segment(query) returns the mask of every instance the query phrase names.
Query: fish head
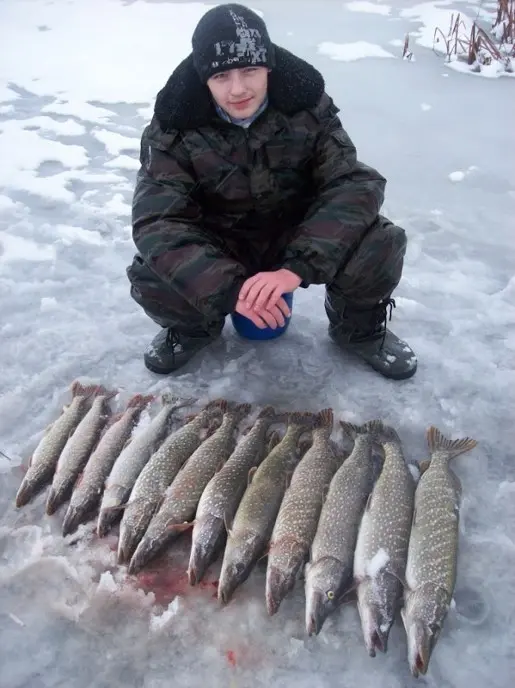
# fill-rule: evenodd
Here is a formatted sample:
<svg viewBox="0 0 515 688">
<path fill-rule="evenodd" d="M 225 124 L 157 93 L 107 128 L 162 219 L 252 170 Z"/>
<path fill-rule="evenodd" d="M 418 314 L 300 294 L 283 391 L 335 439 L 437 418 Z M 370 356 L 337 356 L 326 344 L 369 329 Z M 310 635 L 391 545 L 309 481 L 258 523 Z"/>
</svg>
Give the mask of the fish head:
<svg viewBox="0 0 515 688">
<path fill-rule="evenodd" d="M 342 589 L 349 578 L 342 569 L 341 563 L 330 557 L 325 557 L 314 564 L 307 564 L 305 569 L 306 631 L 309 636 L 318 634 L 329 615 L 333 613 L 342 601 Z"/>
<path fill-rule="evenodd" d="M 406 596 L 404 607 L 401 611 L 402 620 L 406 631 L 408 651 L 408 661 L 412 675 L 416 678 L 421 674 L 426 674 L 431 656 L 442 629 L 448 608 L 448 595 L 442 588 L 428 592 L 426 585 L 420 589 Z"/>
<path fill-rule="evenodd" d="M 189 563 L 187 572 L 189 583 L 194 585 L 200 582 L 204 576 L 208 567 L 223 545 L 225 537 L 225 529 L 223 520 L 211 514 L 207 514 L 198 518 L 193 528 Z"/>
<path fill-rule="evenodd" d="M 372 579 L 367 579 L 358 585 L 357 597 L 358 601 L 358 610 L 360 617 L 365 646 L 370 657 L 375 657 L 377 650 L 385 654 L 387 650 L 389 633 L 394 621 L 395 611 L 388 601 L 387 595 L 383 594 L 385 591 L 374 583 Z"/>
</svg>

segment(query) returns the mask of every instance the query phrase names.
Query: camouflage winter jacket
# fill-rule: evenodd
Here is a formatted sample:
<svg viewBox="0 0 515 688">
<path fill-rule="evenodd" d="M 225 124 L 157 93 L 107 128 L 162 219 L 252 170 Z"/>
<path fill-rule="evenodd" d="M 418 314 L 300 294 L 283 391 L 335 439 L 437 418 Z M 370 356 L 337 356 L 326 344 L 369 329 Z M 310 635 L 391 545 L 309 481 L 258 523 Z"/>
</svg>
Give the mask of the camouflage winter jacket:
<svg viewBox="0 0 515 688">
<path fill-rule="evenodd" d="M 231 313 L 243 280 L 262 269 L 288 268 L 303 278 L 303 286 L 331 282 L 376 218 L 384 199 L 385 180 L 376 170 L 357 161 L 355 147 L 339 121 L 337 108 L 326 93 L 322 75 L 305 61 L 277 47 L 277 65 L 269 79 L 269 107 L 246 129 L 223 120 L 216 112 L 207 88 L 197 78 L 190 56 L 179 65 L 157 97 L 153 118 L 142 134 L 139 172 L 133 202 L 133 240 L 144 261 L 162 278 L 201 311 L 205 305 Z"/>
</svg>

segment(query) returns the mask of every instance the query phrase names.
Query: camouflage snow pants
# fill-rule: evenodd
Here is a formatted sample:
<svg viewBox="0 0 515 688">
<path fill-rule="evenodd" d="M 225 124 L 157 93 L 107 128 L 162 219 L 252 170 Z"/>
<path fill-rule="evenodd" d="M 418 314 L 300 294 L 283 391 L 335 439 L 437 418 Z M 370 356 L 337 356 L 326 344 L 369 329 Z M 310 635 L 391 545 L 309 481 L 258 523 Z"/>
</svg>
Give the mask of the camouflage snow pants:
<svg viewBox="0 0 515 688">
<path fill-rule="evenodd" d="M 389 298 L 401 279 L 407 240 L 405 231 L 380 214 L 347 261 L 340 267 L 333 282 L 326 285 L 326 293 L 332 307 L 337 311 L 343 311 L 346 305 L 356 310 L 373 308 L 378 303 Z M 217 336 L 222 330 L 227 313 L 201 313 L 190 305 L 172 285 L 164 283 L 147 265 L 138 253 L 126 271 L 131 285 L 130 295 L 144 310 L 147 315 L 160 326 L 172 328 L 179 332 L 193 336 Z M 280 265 L 280 253 L 277 258 Z"/>
</svg>

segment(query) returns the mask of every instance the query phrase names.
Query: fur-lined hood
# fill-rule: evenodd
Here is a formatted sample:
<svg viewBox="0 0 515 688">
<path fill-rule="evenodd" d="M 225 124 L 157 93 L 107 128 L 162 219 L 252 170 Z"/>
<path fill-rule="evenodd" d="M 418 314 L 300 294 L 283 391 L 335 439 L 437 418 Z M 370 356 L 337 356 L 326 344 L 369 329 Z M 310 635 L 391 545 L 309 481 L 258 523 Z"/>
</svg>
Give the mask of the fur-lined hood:
<svg viewBox="0 0 515 688">
<path fill-rule="evenodd" d="M 216 118 L 216 113 L 208 87 L 201 82 L 194 67 L 191 54 L 179 64 L 156 97 L 155 114 L 162 131 L 193 129 L 208 125 Z M 269 76 L 268 94 L 270 105 L 285 115 L 292 115 L 300 111 L 316 107 L 324 93 L 325 87 L 323 75 L 310 64 L 283 48 L 275 46 L 276 56 L 276 65 Z"/>
</svg>

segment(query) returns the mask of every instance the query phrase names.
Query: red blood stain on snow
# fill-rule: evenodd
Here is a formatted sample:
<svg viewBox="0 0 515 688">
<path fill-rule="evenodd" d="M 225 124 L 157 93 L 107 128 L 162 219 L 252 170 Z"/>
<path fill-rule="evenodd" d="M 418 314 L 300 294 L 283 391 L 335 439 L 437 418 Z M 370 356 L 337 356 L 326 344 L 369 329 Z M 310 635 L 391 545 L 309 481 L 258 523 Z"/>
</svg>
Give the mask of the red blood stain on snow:
<svg viewBox="0 0 515 688">
<path fill-rule="evenodd" d="M 262 647 L 258 646 L 254 646 L 242 637 L 234 638 L 234 642 L 231 643 L 231 649 L 225 650 L 225 656 L 227 664 L 232 668 L 236 667 L 255 670 L 263 665 L 264 652 Z"/>
<path fill-rule="evenodd" d="M 162 605 L 167 605 L 178 595 L 183 597 L 187 596 L 198 595 L 207 591 L 215 591 L 211 596 L 216 598 L 217 594 L 218 581 L 209 579 L 208 573 L 202 581 L 195 586 L 190 585 L 188 579 L 186 570 L 181 566 L 169 562 L 154 568 L 149 567 L 135 576 L 134 582 L 137 587 L 145 591 L 154 593 L 156 603 Z"/>
</svg>

